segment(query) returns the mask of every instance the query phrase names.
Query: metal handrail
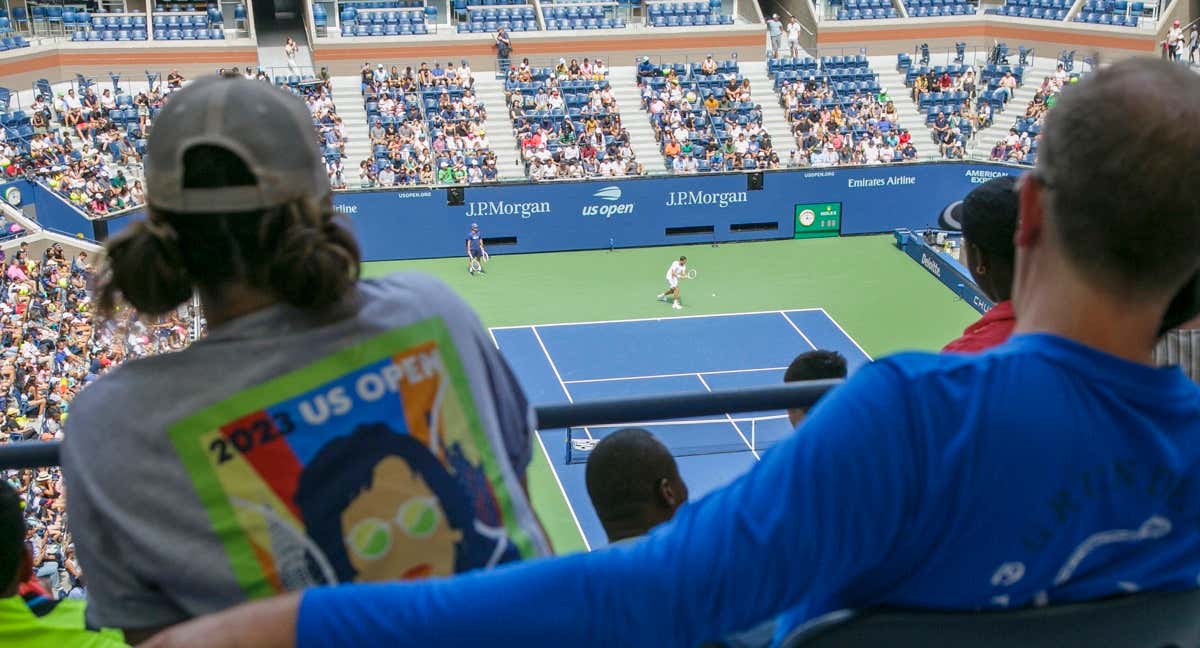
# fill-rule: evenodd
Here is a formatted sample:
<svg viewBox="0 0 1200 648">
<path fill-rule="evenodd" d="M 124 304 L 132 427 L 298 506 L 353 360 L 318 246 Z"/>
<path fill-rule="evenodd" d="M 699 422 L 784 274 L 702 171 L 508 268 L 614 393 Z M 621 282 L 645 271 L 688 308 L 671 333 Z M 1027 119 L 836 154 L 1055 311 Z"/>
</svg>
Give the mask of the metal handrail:
<svg viewBox="0 0 1200 648">
<path fill-rule="evenodd" d="M 645 397 L 594 400 L 568 404 L 543 405 L 534 408 L 537 428 L 542 430 L 593 425 L 619 424 L 637 421 L 673 419 L 729 413 L 754 412 L 811 406 L 828 391 L 841 384 L 842 380 L 820 380 L 751 389 L 727 389 L 708 392 L 678 394 L 667 397 L 660 395 Z M 0 470 L 48 467 L 60 464 L 61 442 L 22 442 L 0 447 Z"/>
</svg>

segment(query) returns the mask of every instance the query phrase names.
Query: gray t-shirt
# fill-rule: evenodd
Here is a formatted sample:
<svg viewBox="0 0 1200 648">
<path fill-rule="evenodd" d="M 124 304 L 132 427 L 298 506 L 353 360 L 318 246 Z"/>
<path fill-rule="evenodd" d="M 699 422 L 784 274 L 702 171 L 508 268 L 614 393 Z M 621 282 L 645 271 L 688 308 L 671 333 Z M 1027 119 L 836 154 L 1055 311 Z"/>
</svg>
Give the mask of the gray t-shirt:
<svg viewBox="0 0 1200 648">
<path fill-rule="evenodd" d="M 418 273 L 362 281 L 352 296 L 320 318 L 281 304 L 238 318 L 181 352 L 128 362 L 82 391 L 72 406 L 61 460 L 70 494 L 68 511 L 81 565 L 88 576 L 88 620 L 103 627 L 153 628 L 258 598 L 317 584 L 422 578 L 456 573 L 550 553 L 521 484 L 531 455 L 530 409 L 521 389 L 473 311 L 442 282 Z"/>
<path fill-rule="evenodd" d="M 1155 363 L 1161 366 L 1170 365 L 1178 365 L 1191 380 L 1200 383 L 1200 328 L 1195 329 L 1177 329 L 1169 331 L 1162 336 L 1155 349 L 1154 355 Z"/>
</svg>

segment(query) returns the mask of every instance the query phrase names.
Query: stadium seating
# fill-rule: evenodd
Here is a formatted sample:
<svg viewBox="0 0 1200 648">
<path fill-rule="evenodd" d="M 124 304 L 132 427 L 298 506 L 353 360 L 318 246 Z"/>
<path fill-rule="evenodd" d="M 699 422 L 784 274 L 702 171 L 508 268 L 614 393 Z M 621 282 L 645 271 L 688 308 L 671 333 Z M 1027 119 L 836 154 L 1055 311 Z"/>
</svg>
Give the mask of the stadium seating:
<svg viewBox="0 0 1200 648">
<path fill-rule="evenodd" d="M 505 85 L 507 100 L 528 176 L 534 180 L 622 175 L 636 175 L 642 172 L 629 147 L 629 134 L 623 126 L 612 95 L 607 70 L 601 66 L 593 67 L 586 57 L 582 64 L 574 57 L 569 63 L 563 58 L 557 68 L 533 68 L 524 63 L 509 72 Z"/>
<path fill-rule="evenodd" d="M 624 19 L 616 15 L 617 4 L 568 4 L 558 3 L 543 5 L 543 14 L 547 30 L 582 30 L 605 29 L 619 29 L 625 27 Z"/>
<path fill-rule="evenodd" d="M 905 6 L 909 16 L 917 18 L 960 16 L 973 15 L 975 11 L 975 6 L 965 0 L 905 0 Z"/>
<path fill-rule="evenodd" d="M 375 77 L 363 87 L 364 106 L 369 129 L 379 128 L 385 132 L 381 138 L 373 136 L 371 156 L 359 165 L 365 186 L 467 183 L 468 170 L 473 177 L 486 167 L 494 173 L 495 156 L 487 140 L 485 127 L 486 107 L 474 97 L 474 78 L 463 80 L 460 67 L 454 76 L 429 77 L 428 82 L 422 83 L 427 65 L 422 63 L 421 70 L 401 72 L 393 66 L 393 73 Z"/>
<path fill-rule="evenodd" d="M 899 12 L 890 0 L 845 0 L 843 5 L 836 15 L 838 20 L 859 20 L 878 19 L 899 18 Z"/>
<path fill-rule="evenodd" d="M 986 13 L 993 15 L 1060 21 L 1065 20 L 1072 4 L 1071 0 L 1006 0 L 1002 6 L 996 8 L 988 9 Z"/>
<path fill-rule="evenodd" d="M 721 0 L 710 0 L 706 2 L 649 2 L 645 4 L 646 14 L 646 24 L 653 27 L 687 27 L 713 25 L 730 25 L 734 23 L 733 16 L 721 13 Z"/>
<path fill-rule="evenodd" d="M 510 5 L 508 6 L 490 7 L 469 9 L 467 13 L 467 20 L 457 24 L 457 32 L 462 33 L 489 33 L 496 32 L 500 26 L 511 32 L 538 31 L 535 8 L 531 5 Z"/>
<path fill-rule="evenodd" d="M 782 58 L 768 65 L 768 71 L 789 121 L 796 133 L 796 145 L 803 158 L 798 163 L 825 166 L 845 164 L 871 164 L 897 162 L 915 159 L 917 145 L 913 143 L 909 158 L 903 154 L 912 137 L 896 120 L 894 106 L 880 99 L 882 90 L 876 73 L 870 67 L 865 55 L 797 59 Z M 811 125 L 830 111 L 839 111 L 844 126 L 819 138 Z M 825 149 L 831 147 L 837 160 L 827 159 Z"/>
<path fill-rule="evenodd" d="M 1062 88 L 1082 76 L 1078 73 L 1061 70 L 1044 79 L 1037 92 L 1021 116 L 1016 119 L 1006 136 L 996 143 L 989 154 L 989 158 L 996 161 L 1005 161 L 1032 166 L 1036 162 L 1041 130 L 1046 113 L 1053 107 Z"/>
<path fill-rule="evenodd" d="M 642 98 L 666 162 L 676 172 L 692 173 L 677 167 L 680 156 L 689 167 L 694 159 L 697 172 L 768 168 L 779 163 L 763 125 L 760 107 L 749 97 L 749 84 L 741 74 L 735 60 L 718 62 L 715 74 L 702 74 L 700 63 L 659 65 L 652 75 L 639 77 Z M 671 86 L 678 85 L 682 101 L 671 99 Z M 712 98 L 713 108 L 707 109 L 704 103 Z"/>
<path fill-rule="evenodd" d="M 1075 22 L 1126 27 L 1138 27 L 1145 8 L 1144 2 L 1129 2 L 1125 0 L 1087 0 L 1074 18 Z"/>
<path fill-rule="evenodd" d="M 358 8 L 343 1 L 340 14 L 341 34 L 346 37 L 419 35 L 429 33 L 426 21 L 427 12 L 424 7 L 368 7 Z M 400 2 L 356 3 L 361 6 L 368 4 L 385 4 L 400 5 Z"/>
</svg>

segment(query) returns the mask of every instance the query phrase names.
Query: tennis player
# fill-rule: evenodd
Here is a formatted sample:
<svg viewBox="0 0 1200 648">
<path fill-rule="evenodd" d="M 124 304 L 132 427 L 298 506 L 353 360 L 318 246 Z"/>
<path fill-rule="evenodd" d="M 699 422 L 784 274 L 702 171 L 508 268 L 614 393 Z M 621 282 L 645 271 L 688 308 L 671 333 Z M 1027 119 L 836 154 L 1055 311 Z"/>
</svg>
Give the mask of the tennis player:
<svg viewBox="0 0 1200 648">
<path fill-rule="evenodd" d="M 126 301 L 145 315 L 166 314 L 199 293 L 210 328 L 208 335 L 179 353 L 129 361 L 82 390 L 73 404 L 61 461 L 71 493 L 69 512 L 81 566 L 87 572 L 88 625 L 121 628 L 135 644 L 157 629 L 246 601 L 312 585 L 446 576 L 549 553 L 522 484 L 531 453 L 527 398 L 469 307 L 442 282 L 417 272 L 359 281 L 359 245 L 338 221 L 308 112 L 300 101 L 264 83 L 212 76 L 197 81 L 176 93 L 156 121 L 145 169 L 149 215 L 109 241 L 97 302 L 105 316 Z"/>
<path fill-rule="evenodd" d="M 472 223 L 470 230 L 466 238 L 466 250 L 469 261 L 469 274 L 475 274 L 476 270 L 476 265 L 478 265 L 478 272 L 483 273 L 483 263 L 486 259 L 487 255 L 482 236 L 479 231 L 479 227 L 477 223 Z"/>
<path fill-rule="evenodd" d="M 673 298 L 673 304 L 672 308 L 677 310 L 682 308 L 680 301 L 680 296 L 679 281 L 686 277 L 686 271 L 687 256 L 681 256 L 677 261 L 673 261 L 666 274 L 666 279 L 669 287 L 662 293 L 658 295 L 657 299 L 661 301 L 665 301 L 669 298 Z"/>
</svg>

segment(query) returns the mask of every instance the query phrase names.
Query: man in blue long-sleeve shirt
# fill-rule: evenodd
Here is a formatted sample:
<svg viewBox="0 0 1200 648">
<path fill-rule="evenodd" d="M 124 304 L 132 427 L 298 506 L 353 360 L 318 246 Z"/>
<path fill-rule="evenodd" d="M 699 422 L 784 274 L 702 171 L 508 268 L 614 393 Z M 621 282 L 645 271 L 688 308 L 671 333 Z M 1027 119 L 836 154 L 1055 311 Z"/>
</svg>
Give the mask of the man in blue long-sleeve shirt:
<svg viewBox="0 0 1200 648">
<path fill-rule="evenodd" d="M 812 411 L 797 433 L 736 482 L 678 511 L 674 519 L 640 540 L 588 554 L 528 562 L 448 580 L 327 588 L 247 606 L 182 626 L 151 646 L 354 646 L 358 645 L 691 646 L 780 615 L 779 636 L 807 619 L 836 608 L 884 605 L 915 608 L 992 610 L 1086 600 L 1137 590 L 1178 590 L 1196 587 L 1200 564 L 1200 390 L 1177 369 L 1154 368 L 1151 353 L 1167 303 L 1200 265 L 1200 184 L 1193 182 L 1190 163 L 1200 154 L 1200 131 L 1176 126 L 1200 121 L 1200 78 L 1162 61 L 1132 60 L 1111 65 L 1066 91 L 1044 127 L 1038 167 L 1021 183 L 1014 296 L 1019 326 L 1010 342 L 978 356 L 898 354 L 866 366 Z"/>
</svg>

